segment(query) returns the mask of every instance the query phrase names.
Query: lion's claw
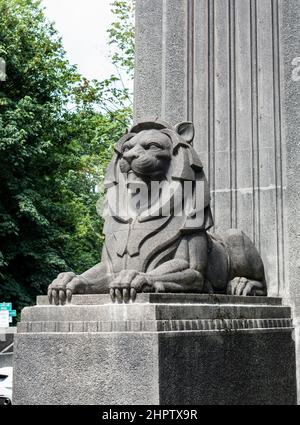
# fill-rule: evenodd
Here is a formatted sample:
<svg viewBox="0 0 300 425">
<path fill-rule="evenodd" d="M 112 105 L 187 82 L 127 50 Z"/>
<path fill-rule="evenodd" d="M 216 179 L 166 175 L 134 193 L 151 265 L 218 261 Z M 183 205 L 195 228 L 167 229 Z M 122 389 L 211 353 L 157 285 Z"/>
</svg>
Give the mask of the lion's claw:
<svg viewBox="0 0 300 425">
<path fill-rule="evenodd" d="M 77 276 L 72 272 L 63 273 L 59 274 L 57 278 L 49 285 L 48 290 L 48 295 L 49 303 L 57 305 L 63 305 L 67 302 L 70 303 L 74 293 L 85 293 L 86 281 L 81 276 Z"/>
<path fill-rule="evenodd" d="M 134 270 L 125 270 L 120 272 L 116 279 L 110 284 L 110 293 L 111 299 L 113 303 L 117 300 L 118 303 L 125 303 L 134 302 L 136 299 L 136 295 L 144 290 L 148 289 L 151 290 L 152 286 L 147 276 Z"/>
<path fill-rule="evenodd" d="M 247 278 L 241 277 L 236 277 L 236 278 L 230 281 L 227 288 L 227 294 L 230 295 L 241 296 L 262 295 L 265 293 L 264 286 L 265 285 L 261 282 L 252 280 L 248 280 Z"/>
</svg>

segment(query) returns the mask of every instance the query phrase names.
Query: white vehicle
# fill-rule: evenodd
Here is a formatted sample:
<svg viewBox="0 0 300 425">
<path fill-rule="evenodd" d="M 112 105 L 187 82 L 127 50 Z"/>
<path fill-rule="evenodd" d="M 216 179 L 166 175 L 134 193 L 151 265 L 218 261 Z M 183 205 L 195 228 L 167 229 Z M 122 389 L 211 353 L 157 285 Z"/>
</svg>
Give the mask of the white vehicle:
<svg viewBox="0 0 300 425">
<path fill-rule="evenodd" d="M 3 405 L 7 405 L 11 404 L 12 396 L 12 386 L 13 368 L 11 367 L 7 367 L 3 368 L 0 368 L 0 406 Z"/>
</svg>

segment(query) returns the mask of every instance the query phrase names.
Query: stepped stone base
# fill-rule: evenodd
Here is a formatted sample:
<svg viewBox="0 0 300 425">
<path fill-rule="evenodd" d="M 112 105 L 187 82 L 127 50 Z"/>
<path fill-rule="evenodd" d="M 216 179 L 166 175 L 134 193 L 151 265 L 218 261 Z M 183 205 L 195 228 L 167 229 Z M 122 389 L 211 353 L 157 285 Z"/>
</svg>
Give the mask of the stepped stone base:
<svg viewBox="0 0 300 425">
<path fill-rule="evenodd" d="M 282 307 L 280 298 L 246 297 L 234 297 L 213 295 L 177 294 L 140 294 L 135 304 L 122 305 L 110 303 L 109 295 L 74 295 L 71 306 L 50 306 L 46 297 L 38 297 L 37 306 L 24 309 L 15 339 L 14 364 L 14 386 L 13 403 L 18 404 L 91 404 L 131 405 L 146 404 L 193 405 L 213 404 L 296 404 L 295 347 L 290 307 Z"/>
</svg>

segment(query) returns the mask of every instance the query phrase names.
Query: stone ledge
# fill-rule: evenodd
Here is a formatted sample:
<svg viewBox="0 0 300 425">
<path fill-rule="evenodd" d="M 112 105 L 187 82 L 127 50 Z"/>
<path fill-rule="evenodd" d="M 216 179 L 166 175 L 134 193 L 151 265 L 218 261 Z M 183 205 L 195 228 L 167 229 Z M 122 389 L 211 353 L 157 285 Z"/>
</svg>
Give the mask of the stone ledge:
<svg viewBox="0 0 300 425">
<path fill-rule="evenodd" d="M 224 304 L 269 305 L 275 305 L 279 306 L 282 305 L 282 299 L 274 297 L 248 297 L 238 296 L 220 295 L 216 294 L 212 295 L 205 294 L 157 293 L 141 293 L 143 294 L 138 294 L 136 299 L 135 304 L 208 304 Z M 72 301 L 70 305 L 101 305 L 112 304 L 109 294 L 105 295 L 75 295 L 72 297 Z M 37 296 L 37 305 L 42 306 L 49 306 L 48 296 Z"/>
<path fill-rule="evenodd" d="M 146 321 L 92 321 L 88 322 L 78 321 L 69 321 L 59 322 L 55 321 L 41 322 L 21 322 L 18 326 L 18 332 L 21 333 L 103 333 L 120 332 L 163 332 L 186 331 L 219 331 L 232 332 L 240 330 L 253 330 L 280 329 L 293 330 L 293 324 L 292 319 L 284 319 L 238 319 L 222 320 L 218 319 L 214 320 L 168 320 Z"/>
</svg>

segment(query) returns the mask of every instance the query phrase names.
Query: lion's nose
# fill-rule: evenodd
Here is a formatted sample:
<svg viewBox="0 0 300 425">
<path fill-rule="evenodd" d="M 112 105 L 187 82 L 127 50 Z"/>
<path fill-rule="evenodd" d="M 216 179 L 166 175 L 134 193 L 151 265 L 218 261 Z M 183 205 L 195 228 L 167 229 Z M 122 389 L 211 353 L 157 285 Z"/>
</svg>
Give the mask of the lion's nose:
<svg viewBox="0 0 300 425">
<path fill-rule="evenodd" d="M 127 151 L 125 152 L 124 152 L 123 156 L 126 160 L 130 162 L 133 160 L 137 158 L 142 154 L 144 150 L 139 146 L 136 146 Z"/>
</svg>

